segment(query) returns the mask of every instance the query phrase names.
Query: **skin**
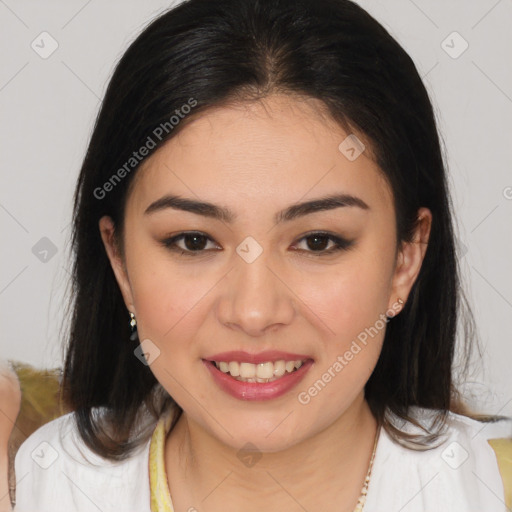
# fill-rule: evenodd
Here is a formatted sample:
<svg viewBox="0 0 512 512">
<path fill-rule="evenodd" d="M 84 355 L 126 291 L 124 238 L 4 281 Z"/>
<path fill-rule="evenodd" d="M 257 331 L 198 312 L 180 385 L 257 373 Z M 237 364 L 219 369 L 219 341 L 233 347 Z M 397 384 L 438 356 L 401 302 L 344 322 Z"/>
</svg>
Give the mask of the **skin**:
<svg viewBox="0 0 512 512">
<path fill-rule="evenodd" d="M 15 373 L 0 364 L 0 463 L 0 512 L 7 512 L 12 510 L 9 493 L 8 476 L 8 443 L 19 412 L 21 401 L 21 392 L 19 382 Z"/>
<path fill-rule="evenodd" d="M 349 134 L 324 114 L 320 101 L 276 94 L 258 102 L 218 107 L 201 114 L 142 164 L 127 200 L 123 259 L 116 243 L 115 227 L 109 216 L 100 219 L 99 229 L 128 310 L 136 315 L 140 340 L 149 339 L 161 352 L 150 366 L 155 376 L 185 411 L 165 442 L 165 463 L 175 511 L 236 512 L 321 510 L 327 512 L 352 511 L 358 499 L 371 456 L 377 425 L 364 398 L 364 387 L 379 358 L 385 327 L 305 406 L 298 401 L 299 392 L 306 391 L 348 349 L 359 333 L 371 326 L 388 310 L 399 311 L 398 297 L 405 302 L 423 261 L 432 219 L 429 209 L 421 208 L 414 241 L 397 247 L 392 191 L 367 150 L 351 162 L 337 148 Z M 301 383 L 282 397 L 265 401 L 241 401 L 228 395 L 218 388 L 200 359 L 229 349 L 256 352 L 273 349 L 309 355 L 315 362 Z M 274 225 L 273 214 L 290 205 L 341 191 L 361 198 L 370 208 L 341 207 Z M 145 216 L 145 208 L 166 193 L 227 206 L 239 216 L 232 224 L 169 208 Z M 199 230 L 210 238 L 199 256 L 183 256 L 162 245 L 161 241 L 182 231 Z M 327 238 L 319 250 L 306 236 L 321 229 L 355 242 L 349 249 L 318 257 L 335 244 Z M 264 251 L 254 262 L 248 264 L 235 250 L 248 235 L 254 238 Z M 247 467 L 236 454 L 249 441 L 262 456 L 254 466 Z M 176 243 L 185 250 L 195 246 L 182 239 Z"/>
</svg>

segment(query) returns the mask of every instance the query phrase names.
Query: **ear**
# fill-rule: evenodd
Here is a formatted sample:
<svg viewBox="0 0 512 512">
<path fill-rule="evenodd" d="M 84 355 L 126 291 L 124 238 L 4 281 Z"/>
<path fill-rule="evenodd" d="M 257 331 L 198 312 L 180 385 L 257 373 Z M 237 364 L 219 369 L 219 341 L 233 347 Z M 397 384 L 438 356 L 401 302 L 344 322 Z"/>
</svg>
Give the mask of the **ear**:
<svg viewBox="0 0 512 512">
<path fill-rule="evenodd" d="M 428 208 L 420 208 L 418 211 L 418 221 L 411 242 L 403 242 L 397 256 L 395 271 L 392 282 L 392 293 L 390 297 L 388 307 L 395 310 L 398 299 L 400 299 L 405 303 L 412 287 L 420 271 L 427 248 L 429 239 L 432 221 L 432 214 Z"/>
<path fill-rule="evenodd" d="M 133 303 L 133 297 L 130 284 L 127 273 L 125 263 L 120 254 L 115 234 L 115 227 L 114 223 L 110 217 L 105 216 L 100 219 L 99 224 L 100 232 L 105 249 L 127 308 L 130 312 L 135 313 L 135 309 Z"/>
</svg>

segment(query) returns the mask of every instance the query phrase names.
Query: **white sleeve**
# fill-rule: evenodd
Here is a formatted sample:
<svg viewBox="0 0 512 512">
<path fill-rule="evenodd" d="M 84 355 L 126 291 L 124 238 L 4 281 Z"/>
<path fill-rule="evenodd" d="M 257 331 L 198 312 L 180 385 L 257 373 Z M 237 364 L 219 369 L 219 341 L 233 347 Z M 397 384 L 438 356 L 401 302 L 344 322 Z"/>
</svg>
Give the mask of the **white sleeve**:
<svg viewBox="0 0 512 512">
<path fill-rule="evenodd" d="M 150 512 L 149 474 L 148 469 L 149 443 L 131 457 L 121 462 L 107 461 L 88 449 L 78 435 L 72 414 L 72 412 L 45 425 L 32 434 L 20 447 L 15 458 L 16 484 L 16 504 L 13 512 Z"/>
<path fill-rule="evenodd" d="M 62 450 L 58 438 L 59 427 L 65 419 L 60 418 L 43 426 L 26 439 L 17 452 L 15 459 L 16 497 L 15 512 L 44 512 L 52 510 L 56 512 L 62 510 L 60 503 L 66 501 L 66 487 L 62 481 Z"/>
</svg>

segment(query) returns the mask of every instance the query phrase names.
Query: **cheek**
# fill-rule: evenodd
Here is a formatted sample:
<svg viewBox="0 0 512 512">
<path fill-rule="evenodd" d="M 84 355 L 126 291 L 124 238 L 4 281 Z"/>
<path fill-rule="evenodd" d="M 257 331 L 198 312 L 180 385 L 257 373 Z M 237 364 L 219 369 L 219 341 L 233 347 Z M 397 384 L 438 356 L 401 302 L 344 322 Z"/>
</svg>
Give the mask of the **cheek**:
<svg viewBox="0 0 512 512">
<path fill-rule="evenodd" d="M 140 334 L 147 338 L 163 341 L 174 339 L 178 331 L 183 340 L 183 330 L 189 324 L 194 316 L 195 310 L 208 288 L 205 278 L 195 278 L 181 274 L 176 268 L 168 263 L 152 265 L 151 270 L 143 271 L 136 275 L 132 281 L 137 318 Z"/>
<path fill-rule="evenodd" d="M 151 361 L 151 370 L 164 389 L 183 407 L 190 398 L 183 390 L 182 383 L 190 382 L 191 369 L 200 363 L 200 349 L 194 341 L 197 337 L 198 328 L 204 320 L 204 308 L 206 304 L 203 297 L 212 284 L 208 285 L 206 277 L 191 278 L 187 273 L 180 273 L 178 268 L 167 261 L 162 262 L 154 261 L 152 265 L 145 265 L 143 270 L 133 276 L 132 286 L 136 293 L 134 302 L 137 313 L 137 327 L 140 342 L 144 344 L 146 340 L 151 340 L 150 344 L 144 345 L 144 350 L 156 355 Z M 196 390 L 196 398 L 201 399 L 200 390 Z"/>
<path fill-rule="evenodd" d="M 362 254 L 353 256 L 345 265 L 340 265 L 338 270 L 328 273 L 320 279 L 312 279 L 305 282 L 302 296 L 310 307 L 325 323 L 332 337 L 338 340 L 342 345 L 355 337 L 363 330 L 373 325 L 387 309 L 392 275 L 391 270 L 391 265 L 382 260 L 377 261 Z"/>
<path fill-rule="evenodd" d="M 137 320 L 137 327 L 140 340 L 146 338 L 158 340 L 169 331 L 178 319 L 185 314 L 187 307 L 187 293 L 191 290 L 191 286 L 186 286 L 164 249 L 155 245 L 155 241 L 140 229 L 132 229 L 126 240 L 126 253 L 128 274 Z"/>
<path fill-rule="evenodd" d="M 328 328 L 323 329 L 325 335 L 320 338 L 321 348 L 316 352 L 319 356 L 316 372 L 302 389 L 306 392 L 305 400 L 312 400 L 315 393 L 322 396 L 321 400 L 315 400 L 316 406 L 331 400 L 346 407 L 360 393 L 371 374 L 379 357 L 387 325 L 386 318 L 393 266 L 392 261 L 394 255 L 382 253 L 382 257 L 376 258 L 377 251 L 361 250 L 348 256 L 343 265 L 338 266 L 320 279 L 305 280 L 302 292 L 305 301 Z"/>
<path fill-rule="evenodd" d="M 322 283 L 309 283 L 306 288 L 310 294 L 307 303 L 311 303 L 315 313 L 322 321 L 319 325 L 326 325 L 329 329 L 323 328 L 324 335 L 317 339 L 319 344 L 315 372 L 304 382 L 299 391 L 299 404 L 308 405 L 308 411 L 314 416 L 323 417 L 326 423 L 334 419 L 339 410 L 345 410 L 361 392 L 374 369 L 380 354 L 387 324 L 385 314 L 387 308 L 388 288 L 381 274 L 385 268 L 374 266 L 368 268 L 360 262 L 344 269 L 343 273 L 332 274 Z M 337 404 L 337 408 L 326 417 L 325 408 L 326 403 Z M 311 294 L 312 289 L 317 291 Z"/>
</svg>

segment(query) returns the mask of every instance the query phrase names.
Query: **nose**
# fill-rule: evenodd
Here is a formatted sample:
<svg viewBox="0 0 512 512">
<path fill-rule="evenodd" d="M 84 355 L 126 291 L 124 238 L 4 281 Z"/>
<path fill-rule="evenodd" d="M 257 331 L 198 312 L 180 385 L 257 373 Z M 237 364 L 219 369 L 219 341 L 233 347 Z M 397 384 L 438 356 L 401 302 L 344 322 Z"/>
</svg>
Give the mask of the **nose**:
<svg viewBox="0 0 512 512">
<path fill-rule="evenodd" d="M 218 320 L 224 325 L 230 328 L 239 330 L 252 337 L 258 337 L 290 324 L 296 313 L 291 283 L 286 283 L 283 275 L 271 265 L 265 255 L 265 251 L 254 261 L 249 263 L 240 258 L 235 264 L 234 268 L 225 276 L 217 311 Z"/>
</svg>

